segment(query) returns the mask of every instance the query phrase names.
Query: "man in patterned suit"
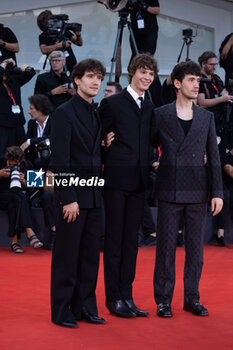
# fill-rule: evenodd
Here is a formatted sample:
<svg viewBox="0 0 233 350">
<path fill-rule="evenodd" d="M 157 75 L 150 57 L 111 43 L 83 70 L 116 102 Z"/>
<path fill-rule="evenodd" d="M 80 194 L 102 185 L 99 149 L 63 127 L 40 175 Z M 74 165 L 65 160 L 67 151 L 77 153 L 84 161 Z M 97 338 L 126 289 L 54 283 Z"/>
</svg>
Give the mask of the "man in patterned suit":
<svg viewBox="0 0 233 350">
<path fill-rule="evenodd" d="M 160 145 L 163 149 L 158 172 L 156 197 L 158 201 L 157 251 L 154 278 L 154 292 L 155 300 L 158 306 L 157 313 L 160 317 L 172 317 L 171 304 L 175 282 L 175 252 L 180 216 L 183 212 L 185 228 L 185 248 L 186 254 L 184 272 L 184 310 L 192 312 L 197 315 L 202 316 L 208 315 L 208 310 L 199 303 L 199 292 L 198 288 L 203 264 L 203 240 L 208 199 L 211 195 L 211 208 L 214 216 L 220 212 L 223 204 L 221 169 L 217 145 L 214 118 L 213 114 L 196 106 L 193 101 L 197 98 L 201 73 L 199 67 L 195 62 L 189 61 L 176 65 L 172 73 L 172 81 L 177 91 L 177 101 L 155 110 L 152 118 L 151 137 L 152 144 L 155 148 Z M 207 156 L 207 165 L 205 160 Z"/>
</svg>

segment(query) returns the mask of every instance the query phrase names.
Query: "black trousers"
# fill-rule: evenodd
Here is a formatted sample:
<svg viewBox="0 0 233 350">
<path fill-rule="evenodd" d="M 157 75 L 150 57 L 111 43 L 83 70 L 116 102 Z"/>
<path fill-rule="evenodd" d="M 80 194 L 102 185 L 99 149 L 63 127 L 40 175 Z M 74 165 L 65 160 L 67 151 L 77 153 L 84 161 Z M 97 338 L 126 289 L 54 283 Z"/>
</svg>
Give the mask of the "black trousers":
<svg viewBox="0 0 233 350">
<path fill-rule="evenodd" d="M 55 225 L 55 215 L 54 192 L 48 191 L 43 191 L 40 198 L 41 200 L 41 206 L 43 210 L 46 226 L 50 229 Z"/>
<path fill-rule="evenodd" d="M 60 208 L 58 218 L 56 225 L 56 232 L 55 243 L 52 258 L 51 283 L 51 302 L 52 322 L 59 323 L 65 321 L 73 321 L 81 318 L 82 308 L 85 307 L 90 314 L 98 315 L 95 293 L 99 263 L 99 256 L 101 216 L 100 208 L 90 209 L 80 209 L 80 213 L 75 222 L 69 223 L 63 219 L 62 208 Z"/>
<path fill-rule="evenodd" d="M 104 192 L 104 196 L 106 216 L 105 243 L 104 248 L 104 264 L 105 286 L 106 298 L 108 301 L 112 301 L 120 299 L 132 299 L 132 286 L 135 276 L 136 261 L 138 248 L 138 232 L 142 217 L 145 200 L 145 193 L 143 190 L 133 191 L 132 192 L 115 189 L 106 188 Z"/>
<path fill-rule="evenodd" d="M 18 238 L 20 238 L 22 232 L 27 228 L 33 228 L 31 217 L 31 215 L 26 195 L 22 192 L 14 192 L 10 190 L 7 192 L 0 193 L 0 209 L 7 211 L 9 221 L 8 236 L 12 237 L 17 234 Z"/>
<path fill-rule="evenodd" d="M 154 295 L 156 303 L 171 303 L 175 284 L 175 261 L 176 243 L 181 214 L 183 213 L 185 229 L 185 251 L 184 282 L 184 302 L 187 303 L 199 300 L 199 282 L 201 275 L 203 263 L 203 240 L 206 217 L 207 209 L 207 203 L 189 204 L 181 204 L 158 201 L 157 245 L 156 256 L 156 261 L 154 273 Z"/>
</svg>

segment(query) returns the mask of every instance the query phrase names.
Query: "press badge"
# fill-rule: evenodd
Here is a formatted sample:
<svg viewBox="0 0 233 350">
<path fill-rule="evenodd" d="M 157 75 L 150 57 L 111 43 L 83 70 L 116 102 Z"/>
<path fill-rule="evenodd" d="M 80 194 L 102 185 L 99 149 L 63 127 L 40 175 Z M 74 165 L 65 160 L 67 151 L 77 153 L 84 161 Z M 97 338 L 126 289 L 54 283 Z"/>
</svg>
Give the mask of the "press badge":
<svg viewBox="0 0 233 350">
<path fill-rule="evenodd" d="M 20 107 L 21 106 L 16 105 L 12 105 L 12 112 L 15 114 L 19 114 L 21 112 Z"/>
<path fill-rule="evenodd" d="M 145 25 L 144 27 L 144 19 L 138 19 L 137 22 L 138 29 L 144 29 Z"/>
</svg>

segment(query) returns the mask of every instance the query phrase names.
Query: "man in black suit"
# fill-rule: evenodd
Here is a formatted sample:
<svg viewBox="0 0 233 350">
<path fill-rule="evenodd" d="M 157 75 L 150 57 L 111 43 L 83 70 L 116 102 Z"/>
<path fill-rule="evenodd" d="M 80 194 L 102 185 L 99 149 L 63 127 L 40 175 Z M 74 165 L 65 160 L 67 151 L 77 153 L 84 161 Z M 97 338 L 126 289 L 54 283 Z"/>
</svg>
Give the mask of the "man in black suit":
<svg viewBox="0 0 233 350">
<path fill-rule="evenodd" d="M 96 185 L 90 183 L 93 179 L 101 179 L 101 157 L 100 140 L 101 132 L 99 116 L 92 98 L 97 95 L 105 70 L 101 62 L 93 59 L 86 59 L 75 65 L 72 75 L 77 92 L 69 101 L 57 108 L 53 116 L 51 139 L 52 152 L 51 159 L 51 168 L 56 175 L 55 191 L 59 210 L 56 226 L 57 230 L 52 260 L 51 285 L 51 302 L 52 320 L 55 324 L 73 328 L 77 327 L 76 320 L 84 319 L 88 322 L 102 324 L 106 321 L 98 316 L 95 291 L 97 279 L 99 259 L 101 216 L 101 187 L 97 185 L 103 184 L 103 179 Z M 64 184 L 59 186 L 59 179 Z M 68 186 L 64 185 L 68 181 Z"/>
<path fill-rule="evenodd" d="M 152 120 L 151 139 L 153 148 L 161 145 L 162 151 L 157 177 L 157 187 L 156 194 L 158 202 L 157 248 L 154 278 L 154 292 L 155 300 L 158 306 L 157 313 L 159 317 L 172 317 L 171 304 L 175 282 L 175 253 L 178 230 L 181 214 L 184 218 L 185 234 L 185 252 L 186 250 L 184 273 L 184 310 L 192 312 L 197 315 L 202 316 L 208 315 L 208 310 L 199 303 L 199 292 L 198 288 L 203 264 L 203 240 L 208 198 L 211 194 L 211 208 L 214 216 L 220 212 L 223 204 L 223 199 L 220 161 L 216 138 L 214 118 L 213 114 L 196 106 L 193 102 L 198 96 L 200 77 L 200 68 L 195 62 L 189 61 L 176 65 L 171 75 L 172 81 L 177 91 L 177 101 L 155 110 Z"/>
<path fill-rule="evenodd" d="M 110 312 L 119 317 L 147 316 L 148 313 L 137 308 L 134 303 L 132 295 L 132 284 L 134 280 L 136 263 L 138 240 L 138 231 L 141 223 L 145 199 L 145 188 L 147 187 L 150 158 L 149 135 L 150 121 L 153 109 L 153 105 L 150 100 L 145 97 L 145 92 L 153 81 L 157 73 L 157 63 L 150 54 L 139 54 L 133 59 L 129 68 L 129 77 L 130 85 L 120 93 L 102 100 L 100 111 L 104 133 L 114 132 L 115 140 L 106 152 L 105 157 L 104 173 L 105 183 L 104 195 L 106 215 L 106 223 L 104 257 L 106 305 Z"/>
</svg>

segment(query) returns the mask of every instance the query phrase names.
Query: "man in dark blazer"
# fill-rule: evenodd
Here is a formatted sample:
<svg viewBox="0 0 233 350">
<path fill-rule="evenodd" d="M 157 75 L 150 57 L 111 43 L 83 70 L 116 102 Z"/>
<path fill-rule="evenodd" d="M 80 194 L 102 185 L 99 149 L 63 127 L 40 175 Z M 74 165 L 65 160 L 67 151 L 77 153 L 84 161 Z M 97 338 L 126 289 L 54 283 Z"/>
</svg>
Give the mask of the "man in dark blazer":
<svg viewBox="0 0 233 350">
<path fill-rule="evenodd" d="M 49 99 L 44 95 L 39 94 L 29 97 L 29 102 L 30 104 L 28 113 L 31 117 L 28 123 L 28 127 L 26 137 L 27 140 L 21 145 L 21 149 L 26 152 L 27 158 L 33 163 L 38 156 L 37 151 L 37 147 L 39 143 L 47 138 L 51 139 L 50 138 L 51 130 L 51 118 L 53 107 Z"/>
<path fill-rule="evenodd" d="M 50 158 L 50 145 L 51 123 L 53 107 L 47 96 L 38 94 L 33 96 L 29 97 L 29 102 L 30 104 L 28 112 L 32 119 L 28 123 L 28 128 L 26 136 L 27 139 L 21 146 L 25 153 L 25 157 L 31 164 L 31 168 L 47 170 Z M 44 233 L 44 246 L 50 251 L 53 247 L 56 232 L 55 223 L 54 200 L 54 192 L 45 190 L 41 188 L 34 193 L 30 193 L 34 198 L 40 200 L 40 205 L 43 210 L 46 225 L 49 230 Z M 43 141 L 48 141 L 47 145 L 40 146 Z"/>
<path fill-rule="evenodd" d="M 150 54 L 139 54 L 133 59 L 129 68 L 129 75 L 130 85 L 119 94 L 103 99 L 100 108 L 101 119 L 103 124 L 103 130 L 105 134 L 111 131 L 115 134 L 115 139 L 105 153 L 104 173 L 105 183 L 104 196 L 106 215 L 106 224 L 104 254 L 105 288 L 106 294 L 106 305 L 110 312 L 120 317 L 148 316 L 147 312 L 139 309 L 135 306 L 132 295 L 132 285 L 135 275 L 139 227 L 141 223 L 145 199 L 145 191 L 148 181 L 149 161 L 150 163 L 149 135 L 150 121 L 153 109 L 153 105 L 150 100 L 145 97 L 145 92 L 153 81 L 157 73 L 157 63 Z"/>
<path fill-rule="evenodd" d="M 195 62 L 189 61 L 176 65 L 172 73 L 172 81 L 177 91 L 177 101 L 155 110 L 152 120 L 151 139 L 153 147 L 162 146 L 162 152 L 157 177 L 158 220 L 157 231 L 157 248 L 154 278 L 154 292 L 155 300 L 158 306 L 157 313 L 160 317 L 172 317 L 171 304 L 175 282 L 175 255 L 177 235 L 181 213 L 184 217 L 185 235 L 185 248 L 186 254 L 184 272 L 184 310 L 192 312 L 197 315 L 202 316 L 208 315 L 208 310 L 199 303 L 199 292 L 198 288 L 203 264 L 203 240 L 208 199 L 211 195 L 211 207 L 214 216 L 221 211 L 223 194 L 222 190 L 221 169 L 217 144 L 214 119 L 213 114 L 196 106 L 193 101 L 197 98 L 201 73 L 200 68 Z"/>
<path fill-rule="evenodd" d="M 95 291 L 97 279 L 99 260 L 101 213 L 100 205 L 101 201 L 101 186 L 87 185 L 86 181 L 93 178 L 101 179 L 101 159 L 100 140 L 101 132 L 99 116 L 97 112 L 96 106 L 93 102 L 93 97 L 97 95 L 105 70 L 101 62 L 93 59 L 86 59 L 75 66 L 73 72 L 73 80 L 78 92 L 67 102 L 56 109 L 53 118 L 51 138 L 52 153 L 51 158 L 51 168 L 55 174 L 55 179 L 69 182 L 68 186 L 55 184 L 55 192 L 59 208 L 58 219 L 56 225 L 57 230 L 52 259 L 51 286 L 51 302 L 52 320 L 55 324 L 73 328 L 77 327 L 76 320 L 84 319 L 88 322 L 95 323 L 105 323 L 104 319 L 98 317 Z M 71 174 L 74 179 L 80 182 L 70 184 Z"/>
</svg>

